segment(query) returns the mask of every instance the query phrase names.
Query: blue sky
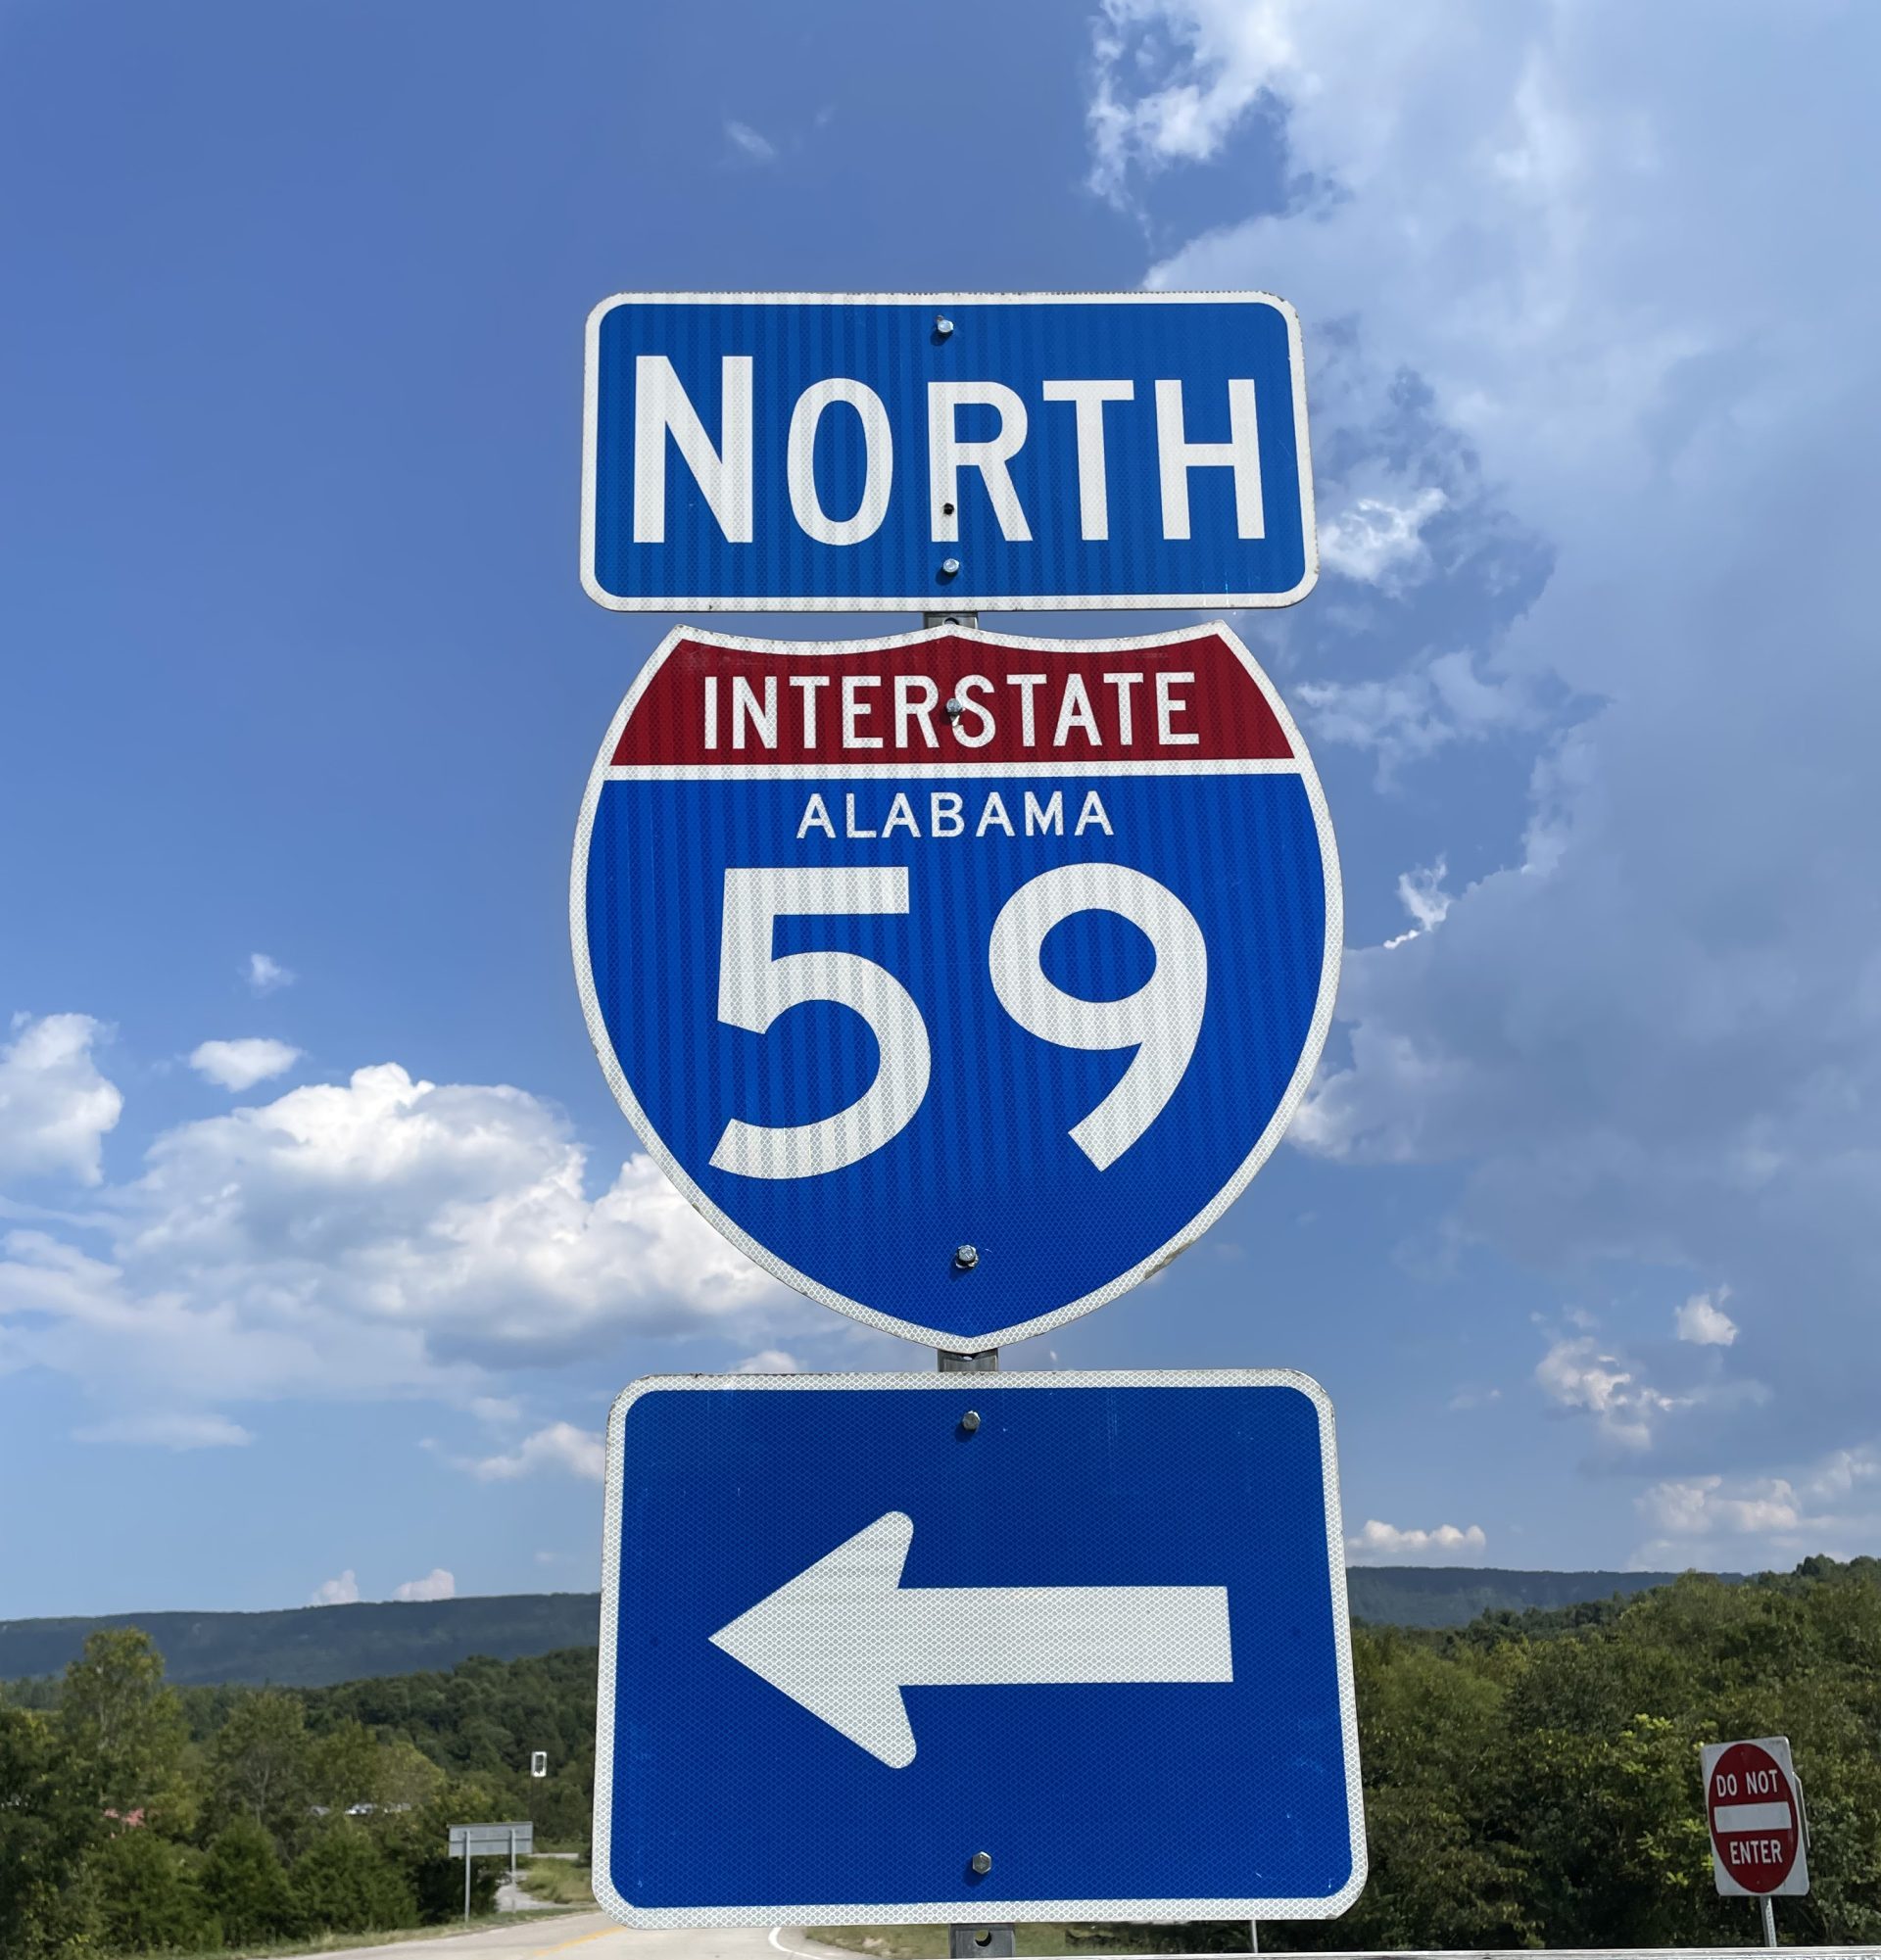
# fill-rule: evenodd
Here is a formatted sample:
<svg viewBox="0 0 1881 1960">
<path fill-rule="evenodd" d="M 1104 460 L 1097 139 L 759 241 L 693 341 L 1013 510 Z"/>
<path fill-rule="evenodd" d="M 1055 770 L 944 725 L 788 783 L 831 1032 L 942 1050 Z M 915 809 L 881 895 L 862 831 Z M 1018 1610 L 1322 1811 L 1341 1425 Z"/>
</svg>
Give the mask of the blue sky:
<svg viewBox="0 0 1881 1960">
<path fill-rule="evenodd" d="M 666 621 L 603 614 L 575 579 L 581 322 L 619 289 L 1266 287 L 1304 318 L 1326 577 L 1301 607 L 1238 619 L 1313 741 L 1342 845 L 1349 950 L 1333 1040 L 1294 1135 L 1207 1240 L 1149 1288 L 1010 1356 L 1018 1365 L 1300 1365 L 1335 1398 L 1354 1556 L 1526 1565 L 1749 1565 L 1881 1549 L 1875 1232 L 1881 1036 L 1870 564 L 1876 478 L 1874 16 L 1855 6 L 1314 5 L 1262 0 L 547 8 L 0 4 L 0 237 L 10 301 L 0 311 L 0 1616 L 594 1585 L 601 1416 L 632 1375 L 669 1367 L 921 1365 L 921 1356 L 772 1287 L 690 1216 L 634 1147 L 589 1051 L 568 964 L 567 841 L 598 733 Z"/>
</svg>

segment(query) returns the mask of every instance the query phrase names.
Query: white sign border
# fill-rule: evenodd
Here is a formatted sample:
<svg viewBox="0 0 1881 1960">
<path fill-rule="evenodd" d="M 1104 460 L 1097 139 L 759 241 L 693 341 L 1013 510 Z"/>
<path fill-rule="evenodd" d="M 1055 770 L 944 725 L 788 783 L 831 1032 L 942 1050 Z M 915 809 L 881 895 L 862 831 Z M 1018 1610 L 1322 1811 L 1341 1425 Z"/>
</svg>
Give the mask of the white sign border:
<svg viewBox="0 0 1881 1960">
<path fill-rule="evenodd" d="M 1322 1384 L 1300 1371 L 1280 1367 L 1190 1370 L 1083 1370 L 911 1374 L 884 1373 L 646 1376 L 629 1385 L 612 1404 L 607 1428 L 592 1868 L 596 1902 L 624 1926 L 647 1929 L 778 1925 L 956 1923 L 975 1919 L 968 1901 L 808 1903 L 636 1909 L 611 1883 L 611 1820 L 607 1801 L 613 1786 L 613 1736 L 627 1415 L 640 1397 L 653 1391 L 772 1392 L 891 1389 L 968 1396 L 1041 1389 L 1217 1388 L 1288 1388 L 1308 1397 L 1318 1415 L 1332 1617 L 1350 1836 L 1351 1872 L 1343 1888 L 1322 1900 L 1256 1898 L 988 1900 L 986 1911 L 993 1921 L 1195 1919 L 1325 1919 L 1342 1914 L 1362 1892 L 1369 1873 L 1333 1409 Z"/>
<path fill-rule="evenodd" d="M 625 292 L 611 295 L 591 310 L 585 336 L 580 557 L 580 582 L 589 597 L 607 610 L 627 612 L 865 612 L 1159 610 L 1268 609 L 1295 604 L 1315 588 L 1320 568 L 1308 429 L 1303 347 L 1299 317 L 1289 302 L 1270 293 L 1246 289 L 1216 291 L 895 293 L 699 292 Z M 621 305 L 836 306 L 914 305 L 936 309 L 985 306 L 1206 303 L 1263 305 L 1280 311 L 1287 327 L 1305 566 L 1301 581 L 1283 594 L 1015 595 L 981 593 L 964 583 L 912 595 L 787 597 L 659 596 L 645 598 L 617 596 L 603 588 L 596 573 L 599 363 L 601 323 L 608 312 Z"/>
<path fill-rule="evenodd" d="M 1194 1243 L 1232 1204 L 1271 1155 L 1306 1093 L 1329 1031 L 1343 948 L 1342 889 L 1335 838 L 1322 786 L 1298 727 L 1250 651 L 1225 623 L 1217 622 L 1143 637 L 1060 641 L 951 625 L 847 643 L 742 639 L 683 626 L 669 633 L 644 666 L 609 724 L 589 779 L 578 820 L 570 877 L 570 930 L 579 995 L 592 1043 L 613 1094 L 642 1142 L 679 1191 L 722 1235 L 772 1275 L 807 1297 L 884 1332 L 947 1352 L 986 1351 L 1047 1331 L 1122 1296 Z M 689 640 L 734 650 L 792 655 L 839 655 L 902 648 L 949 638 L 1042 654 L 1120 653 L 1170 647 L 1191 641 L 1220 638 L 1241 661 L 1286 735 L 1313 812 L 1326 882 L 1325 935 L 1320 988 L 1301 1054 L 1285 1092 L 1252 1150 L 1224 1186 L 1181 1230 L 1135 1266 L 1078 1299 L 1026 1320 L 967 1338 L 888 1314 L 821 1284 L 770 1251 L 723 1212 L 674 1158 L 626 1079 L 602 1014 L 589 956 L 586 918 L 587 866 L 596 812 L 622 731 L 652 679 L 676 647 Z M 847 774 L 845 765 L 808 763 L 762 770 L 824 782 Z M 1219 764 L 1173 761 L 1159 766 L 1168 774 L 1218 772 Z M 1003 774 L 1029 774 L 1028 764 L 1001 765 Z M 1245 764 L 1247 773 L 1272 773 L 1271 765 Z"/>
</svg>

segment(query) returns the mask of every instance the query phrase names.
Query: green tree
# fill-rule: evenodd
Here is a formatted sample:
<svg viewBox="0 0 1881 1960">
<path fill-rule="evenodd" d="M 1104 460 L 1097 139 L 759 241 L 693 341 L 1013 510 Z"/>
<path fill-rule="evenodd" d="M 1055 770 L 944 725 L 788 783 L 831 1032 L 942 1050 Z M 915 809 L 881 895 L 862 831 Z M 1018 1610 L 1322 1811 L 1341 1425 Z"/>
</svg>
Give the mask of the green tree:
<svg viewBox="0 0 1881 1960">
<path fill-rule="evenodd" d="M 378 1801 L 385 1809 L 406 1813 L 422 1808 L 444 1793 L 449 1780 L 445 1772 L 409 1740 L 400 1738 L 379 1745 L 377 1773 Z"/>
<path fill-rule="evenodd" d="M 464 1863 L 449 1854 L 449 1831 L 453 1824 L 499 1819 L 504 1809 L 485 1779 L 467 1778 L 452 1784 L 422 1808 L 382 1815 L 374 1820 L 374 1837 L 387 1856 L 395 1862 L 413 1890 L 422 1923 L 437 1924 L 458 1917 L 464 1908 Z M 471 1911 L 490 1911 L 504 1867 L 496 1858 L 471 1860 Z"/>
<path fill-rule="evenodd" d="M 213 1841 L 200 1871 L 202 1896 L 219 1924 L 223 1938 L 235 1944 L 290 1938 L 300 1929 L 301 1913 L 288 1874 L 271 1835 L 252 1818 L 245 1816 L 233 1820 Z"/>
<path fill-rule="evenodd" d="M 98 1801 L 64 1749 L 50 1720 L 36 1714 L 0 1705 L 0 1953 L 12 1960 L 79 1960 L 92 1923 L 80 1875 L 85 1851 L 102 1831 Z"/>
<path fill-rule="evenodd" d="M 384 1855 L 365 1827 L 345 1817 L 329 1820 L 295 1863 L 290 1878 L 302 1920 L 307 1929 L 339 1933 L 400 1929 L 418 1923 L 417 1903 L 410 1885 L 395 1863 Z"/>
<path fill-rule="evenodd" d="M 359 1804 L 376 1804 L 380 1799 L 381 1750 L 368 1730 L 357 1720 L 344 1720 L 314 1741 L 309 1751 L 308 1784 L 314 1800 L 337 1816 Z"/>
<path fill-rule="evenodd" d="M 98 1928 L 99 1944 L 109 1952 L 137 1955 L 177 1950 L 199 1950 L 220 1944 L 219 1930 L 205 1901 L 195 1874 L 196 1853 L 147 1828 L 121 1828 L 93 1846 L 85 1861 L 84 1881 Z"/>
<path fill-rule="evenodd" d="M 246 1817 L 272 1834 L 278 1842 L 292 1845 L 306 1835 L 310 1794 L 310 1746 L 302 1699 L 294 1695 L 271 1692 L 247 1693 L 234 1705 L 210 1747 L 211 1807 L 218 1818 Z"/>
<path fill-rule="evenodd" d="M 186 1730 L 176 1694 L 163 1683 L 164 1661 L 146 1634 L 134 1628 L 95 1631 L 66 1672 L 58 1720 L 67 1745 L 106 1808 L 124 1818 L 141 1809 L 150 1823 L 179 1836 L 194 1823 L 192 1796 L 184 1776 Z"/>
</svg>

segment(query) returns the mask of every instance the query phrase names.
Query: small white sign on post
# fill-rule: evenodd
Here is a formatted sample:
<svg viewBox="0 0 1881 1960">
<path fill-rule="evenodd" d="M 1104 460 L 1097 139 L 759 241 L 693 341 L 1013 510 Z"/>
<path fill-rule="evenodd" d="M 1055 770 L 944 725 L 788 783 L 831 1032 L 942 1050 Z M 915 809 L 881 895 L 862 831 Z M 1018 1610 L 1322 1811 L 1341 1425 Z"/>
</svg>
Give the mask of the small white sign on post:
<svg viewBox="0 0 1881 1960">
<path fill-rule="evenodd" d="M 548 1770 L 548 1753 L 544 1750 L 536 1750 L 531 1753 L 530 1773 L 532 1778 L 539 1779 L 547 1778 Z"/>
<path fill-rule="evenodd" d="M 472 1882 L 472 1860 L 479 1855 L 507 1855 L 513 1881 L 518 1856 L 533 1854 L 533 1822 L 449 1826 L 449 1856 L 463 1858 L 465 1864 L 464 1916 L 466 1923 L 470 1916 Z"/>
</svg>

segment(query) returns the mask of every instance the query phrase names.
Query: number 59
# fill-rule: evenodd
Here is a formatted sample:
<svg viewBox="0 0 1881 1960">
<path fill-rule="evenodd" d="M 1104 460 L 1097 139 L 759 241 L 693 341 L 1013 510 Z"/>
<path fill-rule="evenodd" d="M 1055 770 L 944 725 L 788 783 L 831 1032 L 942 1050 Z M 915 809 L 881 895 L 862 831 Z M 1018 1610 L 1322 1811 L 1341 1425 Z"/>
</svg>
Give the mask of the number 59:
<svg viewBox="0 0 1881 1960">
<path fill-rule="evenodd" d="M 988 953 L 990 981 L 1003 1010 L 1030 1034 L 1058 1046 L 1096 1051 L 1134 1047 L 1137 1052 L 1113 1089 L 1068 1133 L 1100 1171 L 1126 1153 L 1154 1122 L 1185 1075 L 1203 1018 L 1207 986 L 1207 946 L 1194 917 L 1170 888 L 1136 870 L 1116 864 L 1077 863 L 1044 872 L 1012 893 L 994 923 Z M 724 880 L 718 1014 L 725 1024 L 760 1034 L 793 1006 L 814 1001 L 835 1002 L 860 1015 L 876 1036 L 880 1063 L 871 1086 L 845 1109 L 807 1123 L 770 1126 L 731 1119 L 710 1158 L 714 1168 L 748 1176 L 783 1179 L 816 1175 L 845 1167 L 884 1147 L 914 1118 L 926 1096 L 932 1069 L 928 1030 L 907 988 L 880 964 L 847 951 L 824 950 L 773 956 L 774 925 L 778 917 L 907 914 L 909 907 L 906 868 L 728 868 Z M 1091 1001 L 1064 992 L 1043 973 L 1039 957 L 1045 936 L 1063 920 L 1087 909 L 1114 912 L 1141 929 L 1155 951 L 1155 969 L 1140 989 L 1116 1001 Z"/>
</svg>

